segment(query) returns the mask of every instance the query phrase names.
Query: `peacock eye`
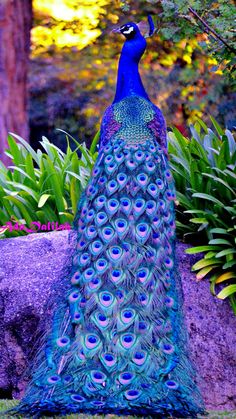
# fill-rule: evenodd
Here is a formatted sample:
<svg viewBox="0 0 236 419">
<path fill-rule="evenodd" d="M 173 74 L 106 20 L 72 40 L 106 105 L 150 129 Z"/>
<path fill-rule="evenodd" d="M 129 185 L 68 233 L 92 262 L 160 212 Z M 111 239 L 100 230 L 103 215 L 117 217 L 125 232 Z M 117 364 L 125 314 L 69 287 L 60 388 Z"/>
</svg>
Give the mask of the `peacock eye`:
<svg viewBox="0 0 236 419">
<path fill-rule="evenodd" d="M 125 30 L 122 30 L 123 35 L 124 34 L 129 34 L 133 32 L 134 32 L 134 28 L 132 27 L 126 27 Z"/>
<path fill-rule="evenodd" d="M 125 35 L 129 35 L 134 32 L 135 32 L 135 28 L 131 25 L 130 24 L 126 24 L 120 27 L 120 29 L 121 33 Z"/>
</svg>

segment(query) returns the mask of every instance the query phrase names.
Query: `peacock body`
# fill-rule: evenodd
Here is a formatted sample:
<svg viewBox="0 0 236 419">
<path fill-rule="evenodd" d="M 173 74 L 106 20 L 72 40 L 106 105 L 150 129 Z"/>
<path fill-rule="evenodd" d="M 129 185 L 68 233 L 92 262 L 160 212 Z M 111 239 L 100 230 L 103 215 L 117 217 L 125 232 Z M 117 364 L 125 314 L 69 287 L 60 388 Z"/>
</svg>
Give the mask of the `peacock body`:
<svg viewBox="0 0 236 419">
<path fill-rule="evenodd" d="M 182 312 L 182 289 L 175 258 L 175 187 L 168 162 L 165 121 L 161 112 L 149 99 L 143 87 L 138 71 L 138 63 L 147 43 L 136 25 L 130 22 L 119 29 L 127 38 L 122 51 L 119 65 L 116 96 L 113 103 L 107 109 L 102 120 L 99 153 L 91 178 L 79 202 L 74 222 L 77 237 L 69 283 L 62 300 L 58 304 L 50 330 L 38 355 L 30 384 L 17 412 L 38 416 L 51 413 L 66 414 L 75 412 L 148 415 L 158 418 L 177 417 L 197 417 L 197 413 L 204 413 L 204 406 L 195 381 L 195 370 L 190 360 L 187 345 L 187 335 Z"/>
</svg>

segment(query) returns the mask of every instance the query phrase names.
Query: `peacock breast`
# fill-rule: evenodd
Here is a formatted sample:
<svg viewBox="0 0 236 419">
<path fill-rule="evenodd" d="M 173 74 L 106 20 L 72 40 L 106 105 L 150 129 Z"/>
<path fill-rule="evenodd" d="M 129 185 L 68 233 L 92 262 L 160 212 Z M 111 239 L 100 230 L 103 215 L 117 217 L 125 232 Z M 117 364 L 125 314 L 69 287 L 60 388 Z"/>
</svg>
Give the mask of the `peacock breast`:
<svg viewBox="0 0 236 419">
<path fill-rule="evenodd" d="M 110 106 L 105 112 L 101 126 L 101 140 L 100 145 L 106 145 L 111 140 L 122 139 L 128 144 L 138 144 L 144 143 L 148 140 L 154 140 L 155 136 L 149 126 L 150 122 L 154 120 L 156 112 L 155 111 L 156 106 L 144 98 L 139 96 L 129 96 Z"/>
</svg>

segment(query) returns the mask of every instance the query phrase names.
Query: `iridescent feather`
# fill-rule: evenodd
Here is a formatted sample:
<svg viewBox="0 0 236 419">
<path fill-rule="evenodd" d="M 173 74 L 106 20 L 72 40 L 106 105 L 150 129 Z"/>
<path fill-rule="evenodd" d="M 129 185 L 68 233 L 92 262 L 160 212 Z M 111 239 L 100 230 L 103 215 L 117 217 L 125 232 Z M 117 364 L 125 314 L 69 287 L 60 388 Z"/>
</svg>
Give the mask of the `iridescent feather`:
<svg viewBox="0 0 236 419">
<path fill-rule="evenodd" d="M 25 415 L 62 414 L 79 413 L 133 415 L 148 415 L 160 418 L 172 416 L 183 417 L 197 417 L 197 413 L 204 413 L 204 406 L 195 381 L 196 373 L 191 361 L 187 343 L 187 335 L 182 310 L 182 292 L 175 252 L 175 185 L 170 171 L 167 153 L 166 126 L 162 113 L 149 99 L 140 79 L 137 64 L 146 47 L 146 42 L 136 25 L 131 22 L 118 29 L 128 38 L 123 47 L 119 66 L 116 95 L 112 105 L 108 107 L 102 120 L 99 153 L 91 178 L 79 202 L 73 226 L 78 235 L 67 287 L 55 310 L 53 322 L 48 328 L 44 342 L 39 348 L 30 384 L 20 406 L 14 411 Z M 154 33 L 154 26 L 149 18 L 149 34 Z"/>
</svg>

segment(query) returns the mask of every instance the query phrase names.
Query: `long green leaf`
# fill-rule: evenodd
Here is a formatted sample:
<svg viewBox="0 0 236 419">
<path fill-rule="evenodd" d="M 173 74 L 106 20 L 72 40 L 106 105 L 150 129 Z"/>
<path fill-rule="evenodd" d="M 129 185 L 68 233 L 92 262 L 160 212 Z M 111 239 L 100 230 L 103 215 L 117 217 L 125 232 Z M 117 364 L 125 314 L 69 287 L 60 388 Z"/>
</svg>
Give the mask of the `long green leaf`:
<svg viewBox="0 0 236 419">
<path fill-rule="evenodd" d="M 193 271 L 204 268 L 205 267 L 211 265 L 218 265 L 222 263 L 220 261 L 216 261 L 213 257 L 213 259 L 202 259 L 193 265 L 192 268 Z"/>
<path fill-rule="evenodd" d="M 191 217 L 190 222 L 197 224 L 201 224 L 206 223 L 208 224 L 208 222 L 206 218 L 192 218 Z"/>
<path fill-rule="evenodd" d="M 232 266 L 236 265 L 236 259 L 234 260 L 229 261 L 222 266 L 223 269 L 227 269 L 232 267 Z"/>
<path fill-rule="evenodd" d="M 177 191 L 177 199 L 181 204 L 182 205 L 186 208 L 190 208 L 192 207 L 192 203 L 191 200 L 190 200 L 183 194 Z"/>
<path fill-rule="evenodd" d="M 228 272 L 226 273 L 225 273 L 221 275 L 216 279 L 215 283 L 217 283 L 217 284 L 222 282 L 228 280 L 236 278 L 236 272 Z"/>
<path fill-rule="evenodd" d="M 196 278 L 199 280 L 201 280 L 213 270 L 218 266 L 216 265 L 209 265 L 211 266 L 206 266 L 204 267 L 197 273 Z"/>
<path fill-rule="evenodd" d="M 227 234 L 227 230 L 226 229 L 218 228 L 212 228 L 214 229 L 210 229 L 210 233 L 225 234 Z"/>
<path fill-rule="evenodd" d="M 34 183 L 36 185 L 37 185 L 37 181 L 36 172 L 33 164 L 33 160 L 31 154 L 29 153 L 28 152 L 25 161 L 25 166 L 27 174 L 28 174 Z"/>
<path fill-rule="evenodd" d="M 224 131 L 223 130 L 214 118 L 210 115 L 210 118 L 213 125 L 217 132 L 220 137 L 224 134 Z"/>
<path fill-rule="evenodd" d="M 47 172 L 49 176 L 49 180 L 54 197 L 56 202 L 58 213 L 62 213 L 65 211 L 65 207 L 62 192 L 61 181 L 59 175 L 55 170 L 53 164 L 48 156 L 44 159 L 44 164 Z M 66 221 L 64 215 L 62 215 L 58 217 L 62 223 Z"/>
<path fill-rule="evenodd" d="M 10 196 L 6 196 L 4 199 L 9 201 L 13 203 L 19 210 L 21 215 L 21 218 L 24 218 L 29 225 L 33 220 L 32 216 L 30 216 L 29 211 L 26 207 L 27 202 L 19 197 Z"/>
<path fill-rule="evenodd" d="M 10 135 L 9 134 L 7 140 L 9 148 L 9 149 L 11 153 L 12 159 L 16 166 L 22 163 L 22 155 L 18 146 L 16 142 L 12 136 Z"/>
<path fill-rule="evenodd" d="M 34 198 L 37 203 L 38 201 L 38 193 L 36 192 L 32 189 L 21 183 L 13 182 L 9 181 L 11 182 L 8 182 L 8 186 L 9 185 L 15 186 L 13 187 L 19 190 L 19 191 L 23 190 L 27 192 L 28 194 Z"/>
<path fill-rule="evenodd" d="M 208 131 L 208 127 L 207 126 L 202 119 L 198 118 L 196 118 L 196 119 L 205 132 L 206 134 Z"/>
<path fill-rule="evenodd" d="M 22 168 L 15 166 L 7 166 L 10 168 L 14 169 L 14 171 L 18 171 L 19 172 L 25 177 L 31 180 L 33 180 L 28 173 L 23 170 Z"/>
<path fill-rule="evenodd" d="M 37 154 L 29 144 L 28 142 L 23 139 L 23 138 L 16 134 L 10 132 L 10 135 L 17 139 L 18 141 L 24 145 L 24 146 L 28 151 L 31 155 L 34 160 L 38 163 L 38 156 Z"/>
<path fill-rule="evenodd" d="M 206 173 L 203 173 L 204 176 L 211 178 L 216 182 L 223 184 L 232 194 L 236 196 L 236 191 L 234 191 L 234 189 L 229 186 L 227 182 L 226 182 L 220 178 L 216 176 Z"/>
<path fill-rule="evenodd" d="M 100 130 L 99 130 L 94 137 L 92 143 L 90 147 L 90 150 L 89 150 L 92 155 L 95 153 L 97 145 L 99 141 L 100 137 Z"/>
<path fill-rule="evenodd" d="M 49 194 L 43 194 L 40 198 L 38 204 L 38 208 L 39 208 L 43 207 L 46 202 L 51 195 Z"/>
<path fill-rule="evenodd" d="M 190 248 L 185 250 L 185 253 L 189 254 L 193 254 L 200 253 L 210 250 L 212 250 L 216 251 L 222 249 L 218 246 L 219 247 L 215 246 L 206 245 L 204 246 L 199 246 Z"/>
<path fill-rule="evenodd" d="M 209 241 L 209 244 L 212 245 L 220 245 L 222 244 L 227 245 L 231 245 L 230 241 L 223 239 L 213 239 Z"/>
<path fill-rule="evenodd" d="M 231 285 L 230 285 L 221 290 L 217 295 L 218 298 L 220 299 L 224 299 L 228 297 L 232 294 L 236 293 L 236 284 L 234 285 L 235 284 Z"/>
<path fill-rule="evenodd" d="M 223 250 L 215 255 L 216 258 L 220 258 L 224 256 L 234 254 L 236 253 L 236 249 L 232 248 L 228 249 Z"/>
<path fill-rule="evenodd" d="M 194 193 L 192 196 L 194 197 L 203 199 L 213 202 L 218 205 L 222 207 L 224 207 L 224 204 L 220 201 L 214 197 L 208 194 L 202 193 Z"/>
</svg>

